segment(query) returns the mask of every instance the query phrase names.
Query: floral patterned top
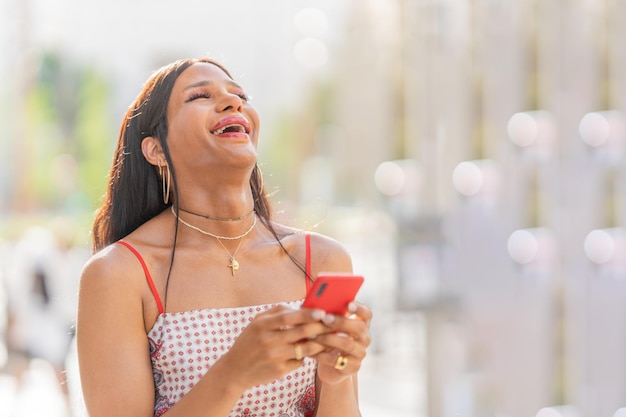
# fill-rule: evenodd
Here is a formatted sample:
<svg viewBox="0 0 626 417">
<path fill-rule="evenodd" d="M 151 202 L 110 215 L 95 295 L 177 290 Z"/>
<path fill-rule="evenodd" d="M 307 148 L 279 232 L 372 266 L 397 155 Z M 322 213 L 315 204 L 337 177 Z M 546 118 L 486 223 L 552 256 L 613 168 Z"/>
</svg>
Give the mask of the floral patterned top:
<svg viewBox="0 0 626 417">
<path fill-rule="evenodd" d="M 150 344 L 152 364 L 156 390 L 155 417 L 159 417 L 191 390 L 194 386 L 219 358 L 230 349 L 236 339 L 247 325 L 259 313 L 274 306 L 269 304 L 249 307 L 212 309 L 160 314 L 148 335 Z M 316 360 L 305 358 L 301 367 L 287 374 L 283 378 L 263 385 L 259 385 L 244 392 L 228 417 L 307 417 L 313 415 L 315 407 L 315 386 Z M 294 308 L 299 306 L 300 300 L 284 304 Z"/>
<path fill-rule="evenodd" d="M 117 242 L 127 247 L 138 259 L 142 266 L 160 313 L 148 335 L 155 386 L 155 402 L 154 417 L 160 417 L 193 388 L 218 359 L 230 349 L 237 338 L 257 314 L 273 307 L 278 304 L 268 304 L 253 306 L 195 310 L 180 312 L 165 312 L 161 301 L 147 266 L 138 251 L 125 241 Z M 230 412 L 229 417 L 312 417 L 315 411 L 315 381 L 317 362 L 310 358 L 304 358 L 302 366 L 279 379 L 253 387 L 244 392 L 235 406 Z M 310 235 L 306 233 L 306 270 L 310 272 Z M 303 300 L 280 303 L 292 308 L 298 308 Z M 305 285 L 309 288 L 309 279 Z"/>
</svg>

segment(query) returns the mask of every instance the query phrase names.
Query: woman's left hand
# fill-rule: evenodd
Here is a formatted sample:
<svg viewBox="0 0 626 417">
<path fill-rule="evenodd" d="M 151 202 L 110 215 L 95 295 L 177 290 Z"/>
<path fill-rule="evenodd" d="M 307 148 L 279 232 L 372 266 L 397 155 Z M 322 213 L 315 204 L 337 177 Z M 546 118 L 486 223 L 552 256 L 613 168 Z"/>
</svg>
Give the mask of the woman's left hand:
<svg viewBox="0 0 626 417">
<path fill-rule="evenodd" d="M 366 355 L 366 350 L 370 343 L 369 325 L 373 314 L 370 309 L 360 303 L 352 302 L 349 307 L 349 314 L 345 317 L 327 314 L 322 321 L 329 329 L 329 333 L 317 336 L 315 341 L 327 348 L 313 357 L 318 360 L 317 376 L 323 383 L 335 384 L 358 372 Z"/>
</svg>

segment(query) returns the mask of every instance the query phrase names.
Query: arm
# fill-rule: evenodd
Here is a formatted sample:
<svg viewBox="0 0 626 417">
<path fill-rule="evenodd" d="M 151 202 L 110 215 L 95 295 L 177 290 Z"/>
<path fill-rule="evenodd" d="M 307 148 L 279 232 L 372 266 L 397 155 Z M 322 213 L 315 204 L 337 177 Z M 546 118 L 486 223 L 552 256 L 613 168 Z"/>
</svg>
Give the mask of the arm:
<svg viewBox="0 0 626 417">
<path fill-rule="evenodd" d="M 109 248 L 89 261 L 83 270 L 80 283 L 77 325 L 77 345 L 82 388 L 86 406 L 90 416 L 94 417 L 115 415 L 124 416 L 148 417 L 153 415 L 154 397 L 154 386 L 149 355 L 149 348 L 144 326 L 141 293 L 135 280 L 131 279 L 129 272 L 134 270 L 129 263 L 124 263 L 114 249 Z"/>
<path fill-rule="evenodd" d="M 369 322 L 371 318 L 371 311 L 366 307 L 357 303 L 351 303 L 350 309 L 351 317 L 339 317 L 328 315 L 322 320 L 332 332 L 317 337 L 316 341 L 327 348 L 316 356 L 318 363 L 317 385 L 320 391 L 317 412 L 316 416 L 322 417 L 341 416 L 361 416 L 358 401 L 358 372 L 366 355 L 366 350 L 370 343 L 369 330 Z M 342 369 L 336 368 L 339 355 L 347 359 L 347 365 Z"/>
<path fill-rule="evenodd" d="M 317 398 L 318 403 L 316 411 L 315 417 L 347 416 L 361 417 L 358 401 L 358 395 L 357 378 L 355 374 L 354 376 L 336 384 L 325 384 L 318 379 L 316 381 L 316 385 L 320 391 Z"/>
<path fill-rule="evenodd" d="M 330 315 L 324 317 L 323 322 L 327 327 L 325 334 L 319 336 L 314 340 L 324 346 L 324 350 L 315 356 L 318 361 L 318 369 L 316 383 L 318 399 L 317 397 L 316 417 L 361 417 L 358 401 L 358 372 L 366 355 L 366 350 L 370 343 L 369 324 L 372 314 L 368 308 L 357 303 L 350 303 L 350 317 L 341 317 Z M 321 272 L 352 272 L 351 260 L 346 250 L 338 243 L 330 239 L 318 236 L 313 246 L 319 249 L 314 255 L 315 262 L 314 271 L 314 276 Z M 348 359 L 345 369 L 335 369 L 339 354 Z"/>
</svg>

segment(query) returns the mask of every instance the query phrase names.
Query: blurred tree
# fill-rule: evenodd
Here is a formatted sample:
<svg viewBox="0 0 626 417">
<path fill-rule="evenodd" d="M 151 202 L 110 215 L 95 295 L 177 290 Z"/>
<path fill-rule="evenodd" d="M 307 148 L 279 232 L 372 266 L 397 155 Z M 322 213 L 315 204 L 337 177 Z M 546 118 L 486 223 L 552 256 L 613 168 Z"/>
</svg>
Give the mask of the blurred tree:
<svg viewBox="0 0 626 417">
<path fill-rule="evenodd" d="M 59 128 L 59 107 L 57 103 L 57 81 L 61 75 L 59 59 L 53 53 L 45 53 L 40 57 L 39 64 L 31 89 L 27 93 L 24 103 L 24 115 L 23 138 L 17 137 L 16 140 L 21 141 L 24 147 L 26 163 L 21 174 L 23 188 L 20 193 L 22 198 L 31 209 L 36 209 L 53 205 L 55 198 L 55 189 L 51 185 L 50 170 L 53 157 L 62 151 L 63 146 L 62 133 Z M 22 207 L 24 202 L 17 204 Z"/>
<path fill-rule="evenodd" d="M 93 206 L 97 206 L 105 187 L 104 179 L 107 172 L 110 160 L 102 155 L 111 155 L 115 137 L 111 129 L 114 124 L 110 122 L 109 97 L 109 86 L 105 79 L 96 71 L 89 68 L 81 71 L 76 114 L 75 134 L 77 147 L 75 155 L 78 161 L 78 189 L 86 193 L 89 203 Z"/>
<path fill-rule="evenodd" d="M 60 210 L 73 215 L 82 213 L 90 216 L 104 190 L 104 178 L 110 161 L 102 155 L 109 155 L 114 137 L 111 131 L 109 100 L 109 87 L 105 79 L 93 68 L 74 64 L 55 51 L 44 51 L 30 60 L 28 68 L 31 75 L 22 75 L 23 81 L 27 84 L 17 118 L 18 128 L 13 138 L 14 144 L 12 150 L 17 161 L 13 190 L 9 206 L 22 214 L 49 213 Z"/>
</svg>

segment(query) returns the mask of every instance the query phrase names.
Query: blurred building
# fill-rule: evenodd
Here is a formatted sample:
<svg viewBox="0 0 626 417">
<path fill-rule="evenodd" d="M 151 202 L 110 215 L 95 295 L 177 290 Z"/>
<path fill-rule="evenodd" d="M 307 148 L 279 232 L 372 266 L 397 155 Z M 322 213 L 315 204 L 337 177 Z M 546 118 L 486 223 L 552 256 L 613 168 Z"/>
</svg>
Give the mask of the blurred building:
<svg viewBox="0 0 626 417">
<path fill-rule="evenodd" d="M 581 416 L 610 416 L 626 402 L 625 356 L 626 344 L 624 227 L 626 170 L 624 162 L 626 94 L 626 56 L 620 42 L 625 38 L 626 4 L 618 1 L 477 1 L 395 1 L 354 3 L 346 29 L 333 104 L 335 130 L 341 132 L 340 140 L 333 140 L 328 155 L 336 168 L 337 200 L 349 195 L 353 203 L 378 205 L 393 215 L 398 225 L 398 300 L 401 309 L 421 311 L 426 319 L 427 416 L 534 416 L 541 409 L 567 404 Z M 381 174 L 378 195 L 374 183 L 358 180 L 375 176 Z"/>
</svg>

